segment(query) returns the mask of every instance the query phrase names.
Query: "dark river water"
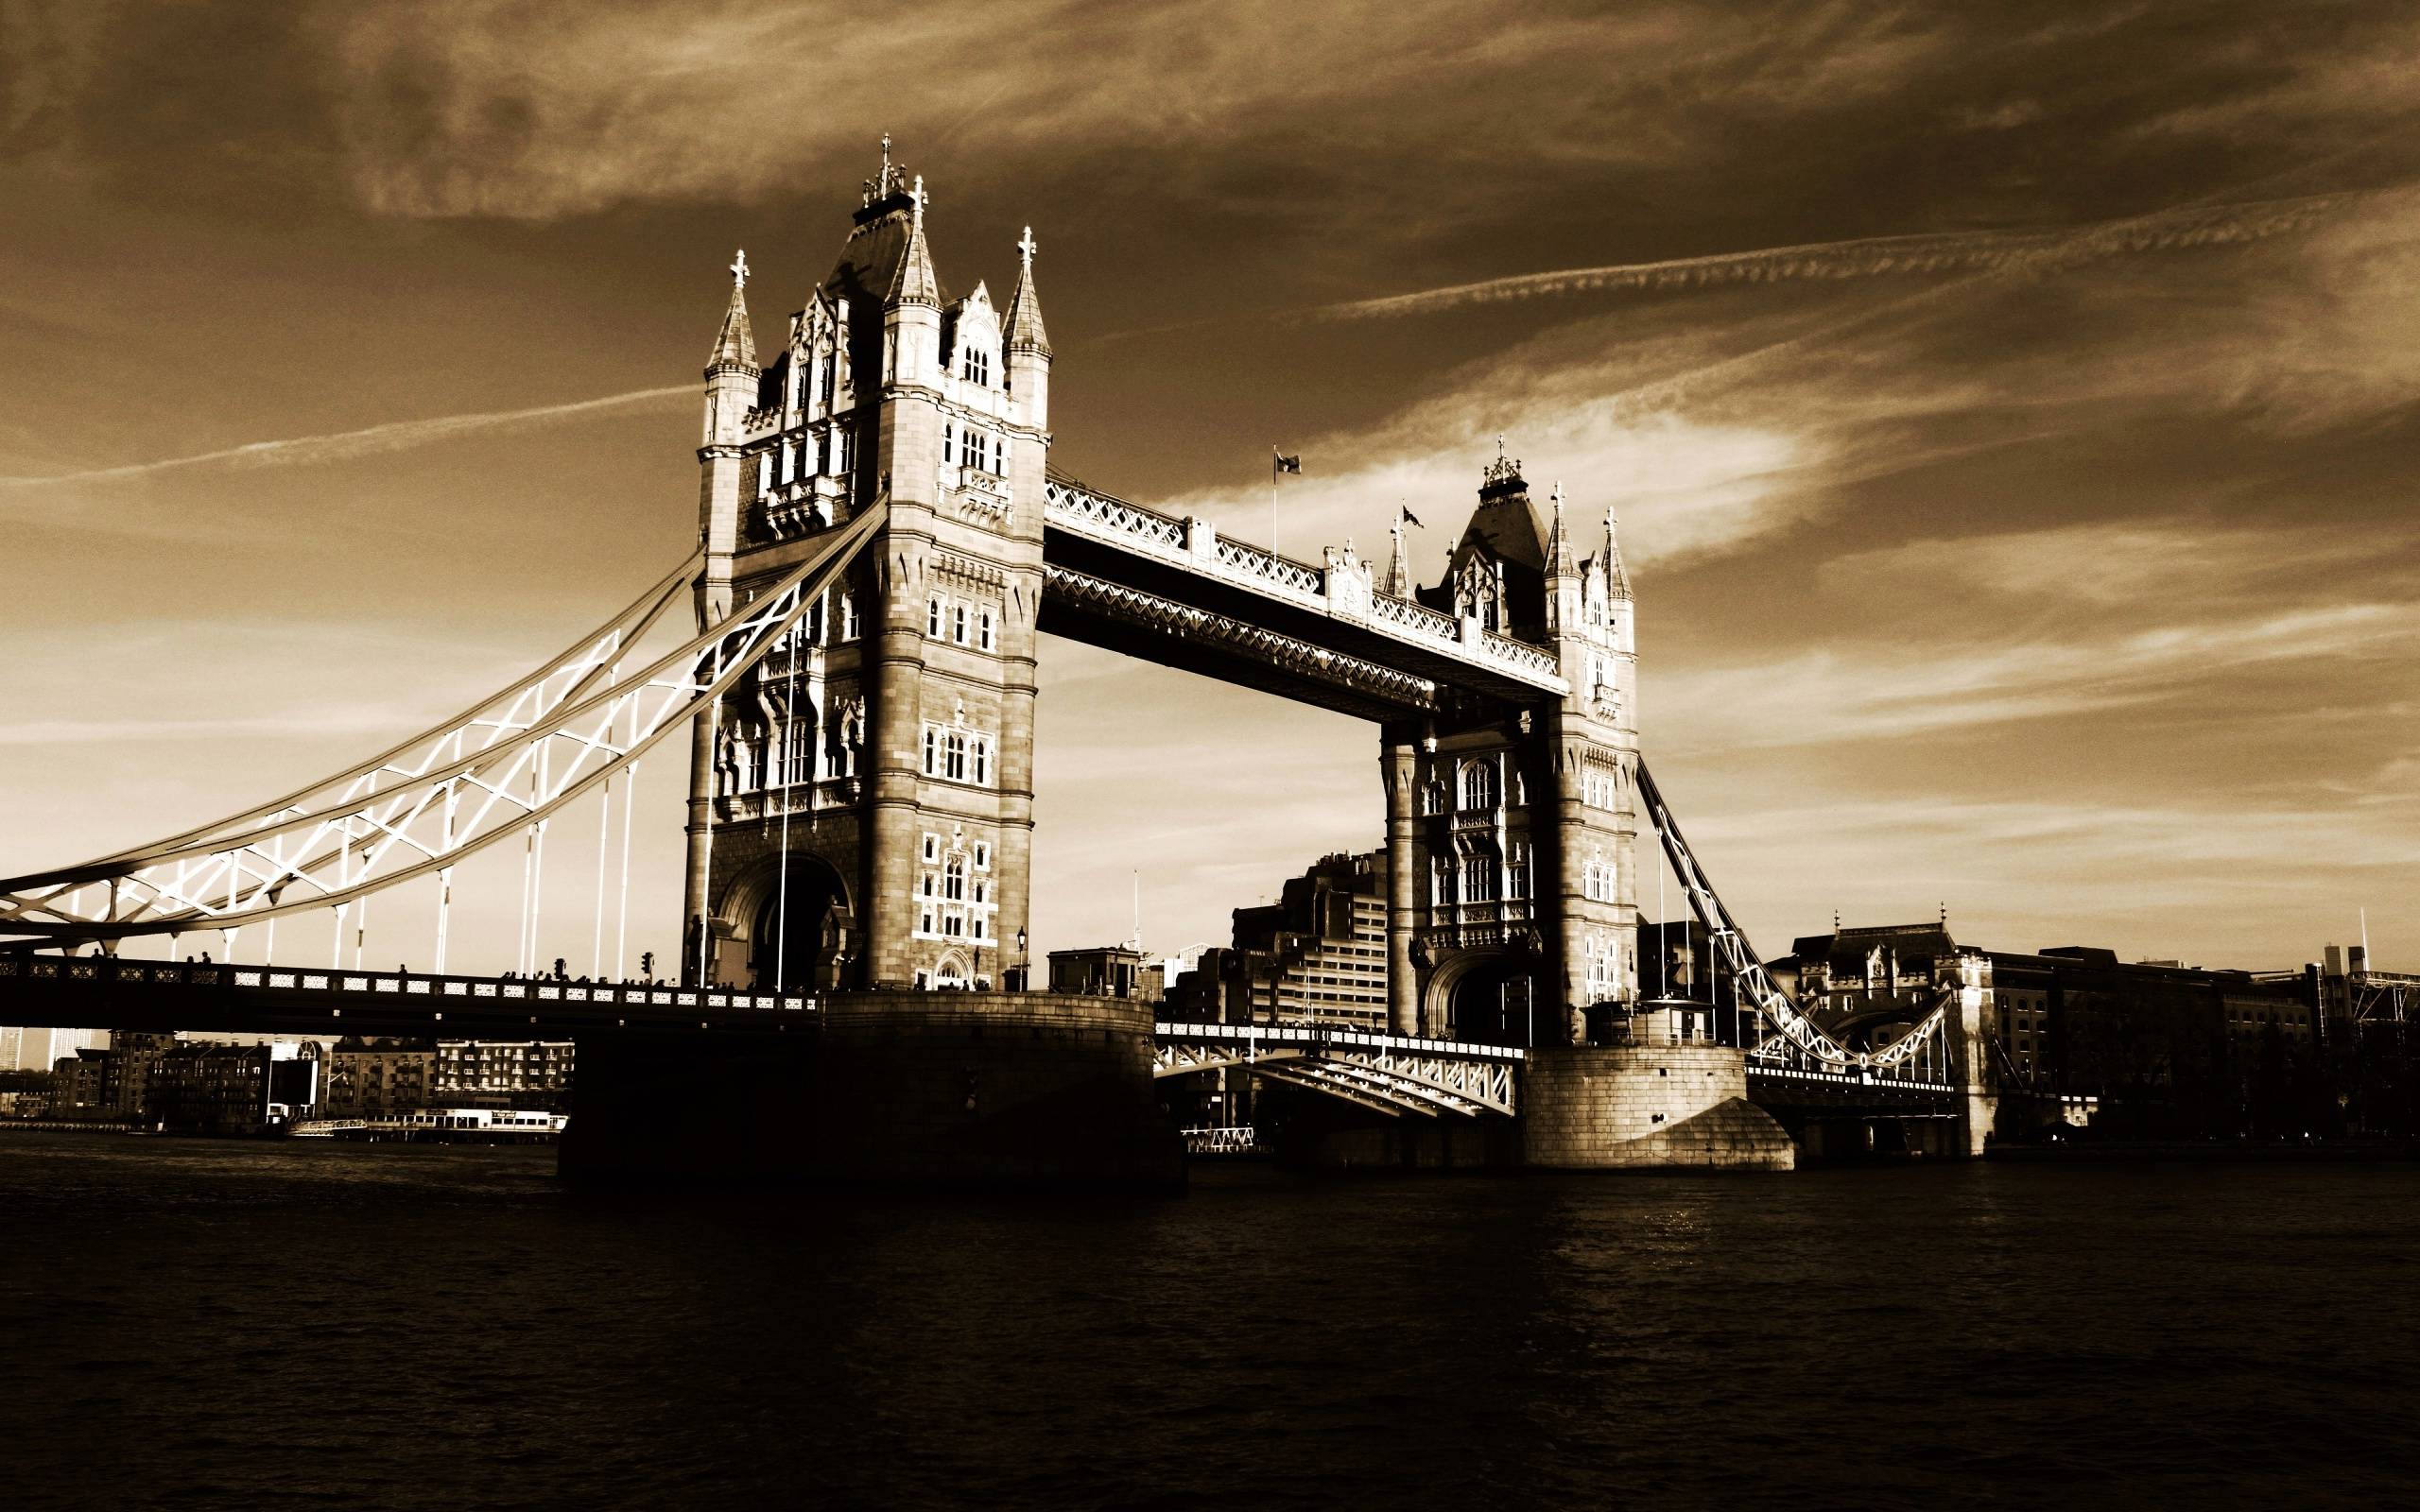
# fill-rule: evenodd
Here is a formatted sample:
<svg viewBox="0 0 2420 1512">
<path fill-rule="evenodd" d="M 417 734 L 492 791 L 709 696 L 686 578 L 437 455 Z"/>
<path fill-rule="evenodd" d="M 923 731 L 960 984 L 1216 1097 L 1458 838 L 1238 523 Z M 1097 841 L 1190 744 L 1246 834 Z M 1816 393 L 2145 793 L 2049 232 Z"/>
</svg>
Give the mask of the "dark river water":
<svg viewBox="0 0 2420 1512">
<path fill-rule="evenodd" d="M 1301 1179 L 1255 1167 L 1203 1170 L 1184 1199 L 1028 1202 L 801 1197 L 585 1200 L 556 1188 L 548 1150 L 221 1143 L 0 1133 L 0 1507 L 1486 1506 L 2413 1505 L 2420 1342 L 2420 1166 L 1945 1166 L 1771 1176 Z"/>
</svg>

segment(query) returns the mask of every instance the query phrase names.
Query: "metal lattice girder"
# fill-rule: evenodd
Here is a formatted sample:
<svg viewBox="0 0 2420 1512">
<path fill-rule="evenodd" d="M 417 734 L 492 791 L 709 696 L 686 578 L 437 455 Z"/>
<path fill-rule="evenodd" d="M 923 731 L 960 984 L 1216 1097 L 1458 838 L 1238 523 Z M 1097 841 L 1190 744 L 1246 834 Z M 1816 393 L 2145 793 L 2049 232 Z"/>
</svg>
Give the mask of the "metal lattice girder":
<svg viewBox="0 0 2420 1512">
<path fill-rule="evenodd" d="M 1440 699 L 1434 680 L 1322 646 L 1264 627 L 1053 564 L 1046 568 L 1046 590 L 1064 602 L 1180 640 L 1215 647 L 1234 656 L 1267 663 L 1305 680 L 1328 685 L 1399 711 L 1434 712 Z"/>
<path fill-rule="evenodd" d="M 1636 767 L 1637 790 L 1661 838 L 1665 853 L 1714 947 L 1732 974 L 1740 1001 L 1754 1006 L 1783 1039 L 1813 1067 L 1841 1073 L 1893 1069 L 1917 1058 L 1930 1047 L 1938 1049 L 1945 1039 L 1946 1005 L 1939 1006 L 1908 1036 L 1877 1050 L 1855 1051 L 1832 1039 L 1798 1009 L 1796 1004 L 1778 988 L 1698 865 L 1642 760 Z"/>
<path fill-rule="evenodd" d="M 1185 1041 L 1155 1043 L 1154 1078 L 1196 1074 L 1271 1060 L 1300 1057 L 1305 1052 L 1296 1048 L 1267 1050 L 1255 1056 L 1240 1047 Z"/>
<path fill-rule="evenodd" d="M 545 818 L 622 769 L 663 736 L 709 706 L 785 637 L 878 530 L 889 510 L 886 500 L 820 540 L 808 558 L 738 611 L 635 672 L 622 672 L 630 637 L 619 639 L 617 655 L 592 662 L 579 658 L 515 685 L 519 693 L 501 713 L 493 702 L 373 766 L 349 768 L 359 780 L 312 784 L 305 796 L 336 789 L 345 795 L 298 809 L 271 805 L 220 825 L 79 867 L 0 881 L 0 936 L 70 942 L 243 925 L 294 912 L 334 906 L 440 869 Z M 543 710 L 524 704 L 544 704 L 554 675 L 571 679 Z M 650 625 L 664 606 L 655 604 L 641 621 Z"/>
<path fill-rule="evenodd" d="M 1154 1076 L 1185 1075 L 1227 1067 L 1270 1073 L 1292 1084 L 1340 1095 L 1350 1091 L 1357 1103 L 1375 1098 L 1398 1109 L 1409 1103 L 1415 1111 L 1513 1114 L 1517 1109 L 1518 1068 L 1527 1054 L 1517 1047 L 1402 1038 L 1316 1024 L 1217 1024 L 1162 1022 L 1154 1025 Z"/>
<path fill-rule="evenodd" d="M 1470 1105 L 1473 1111 L 1490 1111 L 1509 1115 L 1517 1111 L 1517 1080 L 1512 1062 L 1442 1056 L 1409 1056 L 1381 1053 L 1373 1059 L 1375 1069 L 1424 1086 L 1438 1095 Z M 1359 1058 L 1348 1056 L 1336 1058 Z"/>
<path fill-rule="evenodd" d="M 1409 1112 L 1433 1117 L 1437 1109 L 1414 1099 L 1362 1086 L 1300 1061 L 1284 1064 L 1253 1068 L 1253 1074 L 1321 1094 L 1332 1096 L 1393 1117 Z"/>
<path fill-rule="evenodd" d="M 680 597 L 704 558 L 702 550 L 688 558 L 612 618 L 518 681 L 485 697 L 457 714 L 358 764 L 268 802 L 150 844 L 95 859 L 86 868 L 153 859 L 204 840 L 231 842 L 258 828 L 339 807 L 374 792 L 382 777 L 389 784 L 418 775 L 458 730 L 482 731 L 481 748 L 515 730 L 526 728 L 595 686 L 598 679 L 609 675 Z"/>
<path fill-rule="evenodd" d="M 1332 1057 L 1298 1062 L 1290 1069 L 1313 1070 L 1366 1091 L 1411 1099 L 1431 1111 L 1451 1111 L 1474 1116 L 1492 1109 L 1426 1079 L 1358 1057 Z"/>
</svg>

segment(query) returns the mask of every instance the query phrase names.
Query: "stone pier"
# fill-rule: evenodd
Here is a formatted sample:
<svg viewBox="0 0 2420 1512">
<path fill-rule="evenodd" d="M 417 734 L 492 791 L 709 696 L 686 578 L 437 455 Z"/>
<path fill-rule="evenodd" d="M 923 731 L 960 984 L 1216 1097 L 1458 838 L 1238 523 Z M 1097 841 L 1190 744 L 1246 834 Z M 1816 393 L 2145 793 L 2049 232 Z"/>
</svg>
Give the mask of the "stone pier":
<svg viewBox="0 0 2420 1512">
<path fill-rule="evenodd" d="M 1706 1044 L 1556 1047 L 1532 1051 L 1525 1065 L 1522 1099 L 1523 1164 L 1546 1169 L 1690 1168 L 1794 1169 L 1793 1143 L 1778 1123 L 1746 1099 L 1744 1055 L 1738 1049 Z"/>
<path fill-rule="evenodd" d="M 1150 1008 L 1119 1000 L 1048 994 L 895 991 L 831 995 L 822 1002 L 811 1029 L 783 1036 L 606 1034 L 581 1036 L 572 1117 L 558 1166 L 565 1180 L 583 1187 L 838 1184 L 1180 1191 L 1184 1183 L 1182 1143 L 1152 1096 Z"/>
</svg>

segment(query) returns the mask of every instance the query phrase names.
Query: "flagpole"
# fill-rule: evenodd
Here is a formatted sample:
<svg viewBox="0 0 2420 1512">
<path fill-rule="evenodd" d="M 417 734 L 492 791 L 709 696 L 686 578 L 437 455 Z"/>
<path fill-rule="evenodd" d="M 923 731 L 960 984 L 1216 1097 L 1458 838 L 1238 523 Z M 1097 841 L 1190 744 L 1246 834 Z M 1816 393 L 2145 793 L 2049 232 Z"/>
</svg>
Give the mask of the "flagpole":
<svg viewBox="0 0 2420 1512">
<path fill-rule="evenodd" d="M 1271 509 L 1271 537 L 1270 547 L 1272 558 L 1281 555 L 1279 548 L 1279 507 L 1278 496 L 1281 451 L 1272 442 L 1272 457 L 1270 487 L 1270 498 Z"/>
</svg>

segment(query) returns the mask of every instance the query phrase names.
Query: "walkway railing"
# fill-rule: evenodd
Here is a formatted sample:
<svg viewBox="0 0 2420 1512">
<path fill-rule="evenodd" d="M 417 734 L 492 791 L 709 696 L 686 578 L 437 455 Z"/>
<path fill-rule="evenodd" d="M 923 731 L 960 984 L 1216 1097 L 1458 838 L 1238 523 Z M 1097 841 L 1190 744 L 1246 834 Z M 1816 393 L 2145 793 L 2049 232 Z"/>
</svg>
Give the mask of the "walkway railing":
<svg viewBox="0 0 2420 1512">
<path fill-rule="evenodd" d="M 724 988 L 695 988 L 654 983 L 590 982 L 350 971 L 338 969 L 165 962 L 84 956 L 68 958 L 0 955 L 0 979 L 155 986 L 166 988 L 233 988 L 276 991 L 389 994 L 406 998 L 643 1006 L 671 1008 L 753 1009 L 798 1012 L 814 1010 L 818 1000 L 805 994 L 769 994 Z"/>
<path fill-rule="evenodd" d="M 1556 657 L 1546 649 L 1374 589 L 1370 566 L 1333 555 L 1326 567 L 1299 561 L 1254 544 L 1223 537 L 1204 519 L 1173 517 L 1086 488 L 1069 479 L 1052 476 L 1046 482 L 1046 520 L 1051 524 L 1188 571 L 1369 628 L 1408 646 L 1482 668 L 1550 694 L 1567 693 Z M 1351 574 L 1352 583 L 1340 583 L 1339 574 Z"/>
</svg>

